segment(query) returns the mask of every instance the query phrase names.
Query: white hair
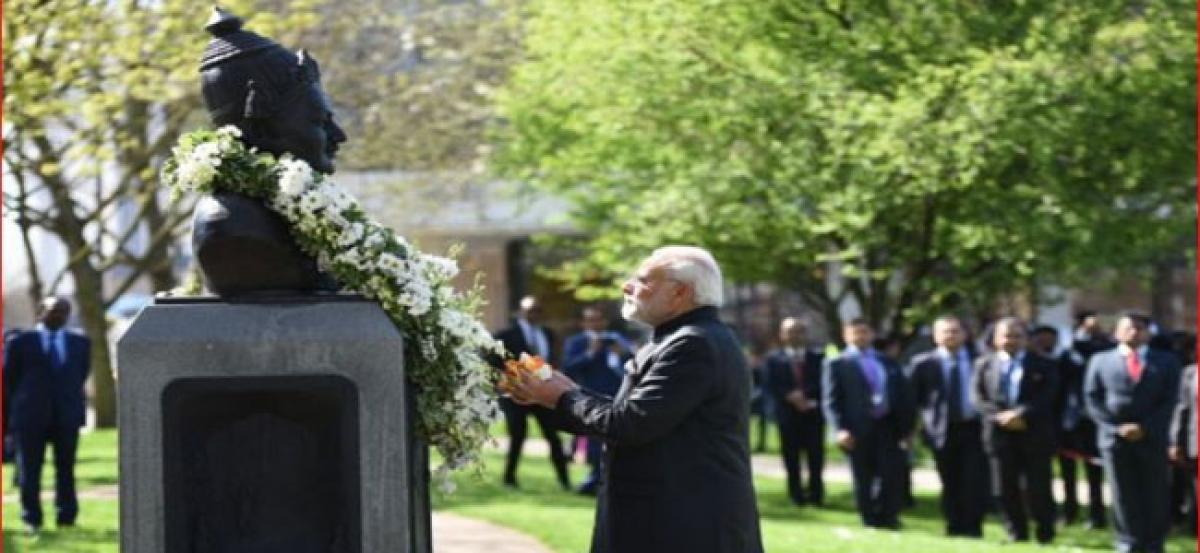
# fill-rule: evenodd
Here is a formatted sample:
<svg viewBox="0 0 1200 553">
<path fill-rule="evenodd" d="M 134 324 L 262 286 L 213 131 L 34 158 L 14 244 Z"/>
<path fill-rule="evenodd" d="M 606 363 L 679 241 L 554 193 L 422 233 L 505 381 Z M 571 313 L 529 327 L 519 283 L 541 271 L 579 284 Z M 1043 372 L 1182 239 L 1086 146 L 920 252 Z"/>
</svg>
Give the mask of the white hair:
<svg viewBox="0 0 1200 553">
<path fill-rule="evenodd" d="M 689 284 L 694 290 L 694 300 L 697 305 L 721 307 L 723 303 L 723 280 L 719 266 L 710 252 L 696 246 L 666 246 L 656 249 L 651 255 L 651 259 L 661 263 L 670 278 Z"/>
</svg>

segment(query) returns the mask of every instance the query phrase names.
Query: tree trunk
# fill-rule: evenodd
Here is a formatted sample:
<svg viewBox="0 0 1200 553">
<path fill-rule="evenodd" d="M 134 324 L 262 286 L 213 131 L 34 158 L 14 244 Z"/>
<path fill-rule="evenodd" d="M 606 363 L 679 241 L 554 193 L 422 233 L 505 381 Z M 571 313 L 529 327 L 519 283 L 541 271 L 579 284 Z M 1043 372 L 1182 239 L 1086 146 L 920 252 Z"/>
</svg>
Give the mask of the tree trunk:
<svg viewBox="0 0 1200 553">
<path fill-rule="evenodd" d="M 148 273 L 153 292 L 167 291 L 176 286 L 177 282 L 171 257 L 170 247 L 171 241 L 163 241 L 156 244 L 152 244 L 150 250 L 146 254 Z M 148 231 L 151 235 L 168 225 L 167 218 L 163 213 L 158 203 L 155 200 L 146 212 L 145 217 Z"/>
<path fill-rule="evenodd" d="M 116 403 L 115 384 L 109 347 L 108 332 L 109 325 L 105 315 L 101 274 L 85 263 L 76 263 L 70 268 L 76 289 L 75 296 L 79 317 L 85 332 L 92 342 L 91 357 L 91 379 L 93 394 L 93 403 L 97 418 L 97 426 L 101 428 L 112 428 L 116 426 Z"/>
</svg>

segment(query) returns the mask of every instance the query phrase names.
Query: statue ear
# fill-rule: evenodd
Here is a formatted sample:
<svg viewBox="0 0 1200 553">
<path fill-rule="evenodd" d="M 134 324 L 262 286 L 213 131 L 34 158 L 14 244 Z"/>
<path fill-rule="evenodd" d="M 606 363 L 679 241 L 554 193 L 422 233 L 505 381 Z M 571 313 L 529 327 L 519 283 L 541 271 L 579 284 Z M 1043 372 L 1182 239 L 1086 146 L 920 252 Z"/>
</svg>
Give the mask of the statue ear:
<svg viewBox="0 0 1200 553">
<path fill-rule="evenodd" d="M 248 120 L 261 119 L 268 117 L 273 110 L 273 99 L 269 89 L 261 89 L 254 80 L 249 80 L 247 83 L 248 92 L 246 97 L 243 117 Z"/>
</svg>

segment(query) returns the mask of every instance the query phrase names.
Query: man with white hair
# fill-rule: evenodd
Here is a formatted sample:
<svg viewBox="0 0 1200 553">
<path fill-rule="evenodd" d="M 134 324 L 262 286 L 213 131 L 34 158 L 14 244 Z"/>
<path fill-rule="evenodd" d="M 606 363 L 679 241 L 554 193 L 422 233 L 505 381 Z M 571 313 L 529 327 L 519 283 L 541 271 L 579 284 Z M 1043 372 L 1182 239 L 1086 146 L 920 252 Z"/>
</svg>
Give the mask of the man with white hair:
<svg viewBox="0 0 1200 553">
<path fill-rule="evenodd" d="M 553 408 L 563 428 L 603 439 L 606 445 L 602 490 L 599 494 L 591 551 L 595 553 L 687 552 L 692 553 L 759 553 L 763 552 L 751 474 L 748 433 L 751 378 L 739 345 L 731 330 L 719 321 L 717 310 L 723 300 L 720 268 L 708 252 L 696 247 L 672 246 L 655 250 L 624 285 L 623 317 L 653 327 L 653 338 L 628 365 L 620 390 L 611 398 L 583 389 L 558 372 L 544 382 L 530 375 L 512 386 L 513 400 Z"/>
</svg>

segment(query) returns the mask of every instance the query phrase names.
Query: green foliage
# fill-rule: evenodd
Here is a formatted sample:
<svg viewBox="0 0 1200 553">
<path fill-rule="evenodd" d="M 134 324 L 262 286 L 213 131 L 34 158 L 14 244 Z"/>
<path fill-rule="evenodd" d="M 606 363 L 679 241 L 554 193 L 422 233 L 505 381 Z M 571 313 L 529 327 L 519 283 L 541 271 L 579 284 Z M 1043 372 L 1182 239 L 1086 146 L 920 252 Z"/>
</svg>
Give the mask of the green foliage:
<svg viewBox="0 0 1200 553">
<path fill-rule="evenodd" d="M 209 37 L 203 28 L 212 6 L 185 0 L 162 0 L 151 2 L 92 0 L 14 0 L 3 3 L 5 215 L 19 224 L 27 260 L 29 293 L 35 303 L 44 294 L 59 293 L 64 282 L 73 282 L 77 310 L 85 333 L 95 338 L 109 334 L 104 311 L 138 282 L 149 279 L 152 291 L 169 290 L 177 281 L 172 269 L 178 251 L 178 238 L 190 216 L 191 204 L 168 198 L 158 180 L 158 170 L 182 129 L 195 123 L 200 105 L 197 59 Z M 292 1 L 274 14 L 269 9 L 285 3 L 274 0 L 233 0 L 224 6 L 248 16 L 248 27 L 288 44 L 297 32 L 315 23 L 316 0 Z M 99 425 L 110 426 L 116 423 L 114 385 L 108 348 L 93 348 L 91 361 Z M 70 261 L 63 267 L 39 267 L 40 257 L 28 237 L 36 230 L 61 242 Z M 40 269 L 53 272 L 44 287 Z"/>
<path fill-rule="evenodd" d="M 1038 281 L 1068 281 L 1101 267 L 1134 268 L 1169 254 L 1194 219 L 1195 99 L 1195 12 L 1182 2 L 1156 2 L 1131 10 L 1126 2 L 860 2 L 818 3 L 793 0 L 654 0 L 645 2 L 538 0 L 526 29 L 527 56 L 498 98 L 504 125 L 494 166 L 505 176 L 524 179 L 572 201 L 574 221 L 587 233 L 588 258 L 562 269 L 578 283 L 600 274 L 622 274 L 649 249 L 670 242 L 708 246 L 734 280 L 774 282 L 797 291 L 834 322 L 839 301 L 852 297 L 874 323 L 902 332 L 944 308 L 985 311 L 997 297 Z"/>
</svg>

